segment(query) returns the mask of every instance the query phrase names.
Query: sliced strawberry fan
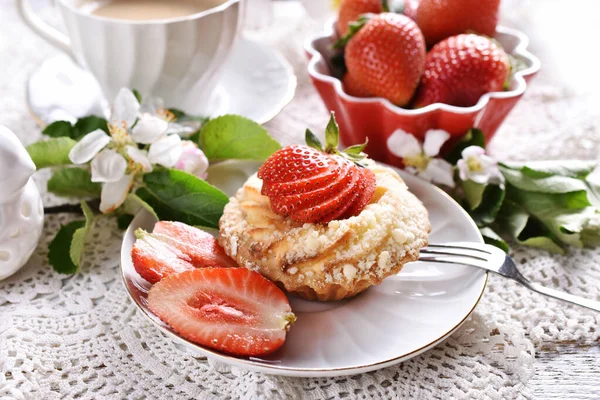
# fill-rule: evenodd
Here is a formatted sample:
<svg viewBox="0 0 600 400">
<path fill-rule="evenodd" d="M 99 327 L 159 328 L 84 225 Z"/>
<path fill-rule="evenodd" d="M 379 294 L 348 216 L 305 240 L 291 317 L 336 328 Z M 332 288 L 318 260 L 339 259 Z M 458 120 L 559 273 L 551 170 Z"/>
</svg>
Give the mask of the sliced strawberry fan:
<svg viewBox="0 0 600 400">
<path fill-rule="evenodd" d="M 311 130 L 306 131 L 306 146 L 296 145 L 286 147 L 273 154 L 258 171 L 258 176 L 263 182 L 261 193 L 269 198 L 272 211 L 300 223 L 316 223 L 325 224 L 333 220 L 349 218 L 359 214 L 371 198 L 375 190 L 375 178 L 373 172 L 363 165 L 367 156 L 362 152 L 366 144 L 352 146 L 342 151 L 338 151 L 339 131 L 333 112 L 325 133 L 326 142 L 324 147 Z"/>
</svg>

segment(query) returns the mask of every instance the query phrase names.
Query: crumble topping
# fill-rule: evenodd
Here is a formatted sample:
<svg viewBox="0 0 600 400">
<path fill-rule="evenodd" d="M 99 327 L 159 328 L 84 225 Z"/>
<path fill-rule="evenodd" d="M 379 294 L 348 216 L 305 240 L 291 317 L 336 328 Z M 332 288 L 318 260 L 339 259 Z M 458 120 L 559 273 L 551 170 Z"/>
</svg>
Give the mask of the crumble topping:
<svg viewBox="0 0 600 400">
<path fill-rule="evenodd" d="M 333 284 L 350 292 L 364 281 L 378 283 L 387 276 L 398 271 L 403 264 L 417 258 L 419 249 L 427 244 L 427 238 L 430 227 L 426 210 L 420 201 L 409 191 L 400 177 L 391 169 L 373 164 L 372 168 L 377 180 L 375 195 L 359 215 L 343 220 L 334 220 L 325 225 L 305 223 L 301 224 L 277 215 L 271 211 L 268 197 L 260 195 L 262 181 L 254 175 L 238 191 L 225 208 L 220 224 L 220 241 L 228 254 L 237 260 L 240 265 L 258 271 L 271 280 L 282 283 L 288 291 L 307 286 L 319 294 Z"/>
</svg>

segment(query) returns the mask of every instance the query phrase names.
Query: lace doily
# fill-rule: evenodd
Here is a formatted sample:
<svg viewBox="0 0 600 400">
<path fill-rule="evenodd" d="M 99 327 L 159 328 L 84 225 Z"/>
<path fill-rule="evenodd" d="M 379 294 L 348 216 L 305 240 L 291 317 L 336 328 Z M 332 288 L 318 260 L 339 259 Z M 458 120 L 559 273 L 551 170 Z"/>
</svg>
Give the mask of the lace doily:
<svg viewBox="0 0 600 400">
<path fill-rule="evenodd" d="M 533 398 L 527 383 L 532 374 L 535 350 L 547 347 L 550 341 L 596 341 L 600 340 L 599 315 L 545 298 L 502 278 L 491 276 L 483 300 L 460 330 L 434 349 L 401 364 L 374 372 L 350 377 L 319 379 L 284 378 L 264 375 L 213 363 L 186 351 L 164 336 L 139 313 L 126 294 L 119 272 L 119 252 L 122 234 L 110 219 L 100 218 L 80 272 L 72 276 L 57 275 L 45 262 L 48 242 L 62 223 L 66 223 L 71 216 L 47 216 L 42 239 L 36 252 L 25 268 L 10 278 L 0 282 L 0 398 L 31 399 L 78 398 L 271 398 L 275 399 L 294 398 L 319 399 L 330 398 L 467 398 L 488 399 Z M 594 158 L 600 145 L 600 139 L 591 128 L 598 119 L 600 111 L 583 106 L 584 98 L 576 98 L 559 88 L 542 73 L 505 124 L 490 150 L 501 159 L 567 158 Z M 24 85 L 29 74 L 53 50 L 20 24 L 12 4 L 3 4 L 0 43 L 0 61 L 4 77 L 0 82 L 0 123 L 8 126 L 27 144 L 39 138 L 39 131 L 25 106 Z M 553 256 L 541 251 L 516 247 L 512 254 L 528 277 L 545 285 L 600 300 L 600 250 L 571 250 L 567 256 Z M 293 65 L 300 80 L 295 100 L 268 127 L 283 143 L 299 142 L 307 125 L 317 130 L 326 124 L 327 113 L 306 76 L 301 34 L 295 34 L 295 39 L 276 44 Z M 43 199 L 46 205 L 56 204 L 58 200 L 46 194 Z M 41 172 L 36 178 L 42 188 L 47 175 Z"/>
</svg>

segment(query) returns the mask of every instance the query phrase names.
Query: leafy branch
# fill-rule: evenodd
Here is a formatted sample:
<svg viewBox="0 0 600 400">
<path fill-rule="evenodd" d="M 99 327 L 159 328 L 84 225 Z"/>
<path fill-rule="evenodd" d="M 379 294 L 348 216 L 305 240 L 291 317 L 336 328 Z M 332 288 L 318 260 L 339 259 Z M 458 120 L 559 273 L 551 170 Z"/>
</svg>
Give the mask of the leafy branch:
<svg viewBox="0 0 600 400">
<path fill-rule="evenodd" d="M 45 208 L 45 214 L 69 213 L 83 215 L 86 219 L 73 221 L 61 227 L 50 244 L 48 258 L 50 264 L 59 273 L 71 274 L 77 272 L 82 262 L 85 245 L 100 209 L 103 183 L 93 181 L 91 163 L 74 166 L 69 155 L 74 146 L 89 133 L 100 130 L 110 134 L 123 135 L 122 131 L 112 131 L 109 122 L 102 117 L 90 116 L 78 120 L 74 125 L 67 121 L 57 121 L 47 126 L 43 132 L 47 139 L 30 145 L 27 149 L 38 169 L 52 167 L 52 175 L 47 184 L 48 192 L 64 197 L 81 199 L 80 204 L 67 204 Z M 163 220 L 178 220 L 194 225 L 217 229 L 219 219 L 228 200 L 225 194 L 199 177 L 183 170 L 154 165 L 151 172 L 146 172 L 123 152 L 123 156 L 128 160 L 127 173 L 137 176 L 125 199 L 107 215 L 115 217 L 118 225 L 122 230 L 127 227 L 137 212 L 144 209 Z M 264 160 L 281 147 L 259 124 L 240 116 L 230 115 L 211 119 L 187 115 L 182 110 L 170 109 L 163 113 L 173 122 L 182 123 L 191 122 L 199 124 L 199 130 L 190 133 L 188 139 L 201 149 L 210 162 L 232 159 Z M 139 94 L 133 93 L 139 103 Z"/>
<path fill-rule="evenodd" d="M 600 245 L 600 172 L 597 161 L 590 161 L 568 160 L 570 161 L 544 161 L 521 163 L 499 163 L 498 168 L 506 182 L 499 184 L 478 184 L 468 180 L 464 181 L 459 178 L 459 184 L 452 194 L 471 216 L 477 224 L 486 242 L 508 251 L 507 239 L 522 245 L 539 248 L 555 253 L 564 254 L 567 246 L 583 247 Z M 447 157 L 448 161 L 456 163 L 457 155 L 468 146 L 477 146 L 484 147 L 483 136 L 480 132 L 470 131 L 465 137 Z"/>
</svg>

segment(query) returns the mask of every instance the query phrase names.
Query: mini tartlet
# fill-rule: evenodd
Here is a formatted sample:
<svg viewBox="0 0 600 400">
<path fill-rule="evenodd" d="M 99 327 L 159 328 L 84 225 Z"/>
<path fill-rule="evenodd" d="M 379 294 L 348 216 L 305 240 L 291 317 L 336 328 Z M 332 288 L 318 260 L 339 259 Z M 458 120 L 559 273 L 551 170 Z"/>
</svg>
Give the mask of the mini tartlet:
<svg viewBox="0 0 600 400">
<path fill-rule="evenodd" d="M 331 221 L 326 224 L 300 223 L 272 212 L 268 196 L 261 195 L 262 181 L 254 174 L 229 202 L 220 221 L 220 231 L 219 242 L 228 254 L 242 267 L 257 271 L 289 292 L 310 300 L 330 301 L 351 297 L 382 281 L 387 277 L 398 273 L 406 263 L 417 260 L 421 248 L 427 245 L 430 228 L 427 211 L 421 202 L 410 192 L 401 177 L 391 169 L 374 163 L 368 166 L 376 176 L 376 188 L 371 200 L 358 215 L 345 219 Z"/>
</svg>

